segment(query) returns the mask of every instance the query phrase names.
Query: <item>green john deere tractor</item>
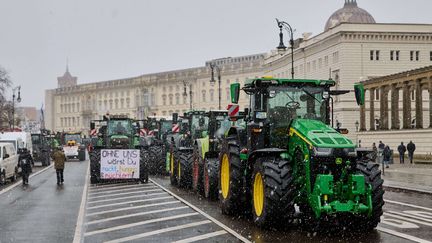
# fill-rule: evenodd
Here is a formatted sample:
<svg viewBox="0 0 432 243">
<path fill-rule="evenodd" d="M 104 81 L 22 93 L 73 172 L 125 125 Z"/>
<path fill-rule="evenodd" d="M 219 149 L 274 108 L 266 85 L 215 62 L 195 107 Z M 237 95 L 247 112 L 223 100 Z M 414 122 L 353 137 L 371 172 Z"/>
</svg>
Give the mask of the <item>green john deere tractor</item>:
<svg viewBox="0 0 432 243">
<path fill-rule="evenodd" d="M 195 140 L 193 147 L 192 181 L 192 186 L 193 190 L 203 194 L 207 198 L 216 199 L 218 194 L 218 184 L 219 158 L 221 140 L 225 133 L 231 126 L 231 122 L 229 119 L 227 111 L 210 111 L 205 113 L 201 120 L 206 125 L 205 130 L 201 133 L 202 137 Z"/>
<path fill-rule="evenodd" d="M 149 174 L 166 174 L 166 167 L 165 162 L 167 139 L 172 130 L 172 126 L 173 122 L 169 119 L 157 117 L 152 117 L 148 119 L 151 124 L 148 130 L 149 130 L 149 134 L 152 138 L 152 140 L 148 147 L 149 157 Z"/>
<path fill-rule="evenodd" d="M 250 98 L 250 109 L 245 110 L 246 127 L 232 127 L 227 133 L 220 156 L 219 195 L 222 212 L 228 214 L 251 210 L 255 224 L 262 226 L 268 226 L 280 221 L 289 223 L 291 218 L 296 217 L 294 205 L 298 205 L 300 212 L 314 223 L 336 222 L 348 227 L 367 231 L 375 228 L 380 221 L 384 201 L 381 174 L 377 164 L 363 156 L 357 154 L 355 144 L 331 127 L 332 115 L 330 111 L 333 102 L 332 95 L 339 95 L 350 91 L 330 90 L 336 83 L 331 80 L 310 80 L 264 78 L 248 80 L 242 89 Z M 354 85 L 356 100 L 359 105 L 364 105 L 364 87 L 360 84 Z M 240 90 L 240 83 L 231 84 L 231 98 L 233 103 L 237 103 Z"/>
<path fill-rule="evenodd" d="M 170 167 L 170 175 L 171 183 L 180 187 L 189 188 L 192 184 L 192 161 L 193 149 L 192 145 L 194 140 L 202 137 L 204 131 L 206 131 L 206 118 L 204 117 L 205 111 L 189 111 L 184 114 L 184 116 L 180 117 L 180 131 L 177 136 L 171 138 L 171 143 L 169 155 Z"/>
<path fill-rule="evenodd" d="M 98 138 L 94 147 L 90 155 L 90 178 L 92 184 L 97 183 L 102 180 L 105 181 L 114 180 L 133 179 L 144 183 L 148 183 L 148 168 L 147 161 L 148 153 L 141 144 L 139 138 L 139 122 L 125 117 L 118 116 L 116 117 L 106 118 L 103 120 L 93 120 L 90 125 L 91 129 L 95 129 L 98 124 Z"/>
</svg>

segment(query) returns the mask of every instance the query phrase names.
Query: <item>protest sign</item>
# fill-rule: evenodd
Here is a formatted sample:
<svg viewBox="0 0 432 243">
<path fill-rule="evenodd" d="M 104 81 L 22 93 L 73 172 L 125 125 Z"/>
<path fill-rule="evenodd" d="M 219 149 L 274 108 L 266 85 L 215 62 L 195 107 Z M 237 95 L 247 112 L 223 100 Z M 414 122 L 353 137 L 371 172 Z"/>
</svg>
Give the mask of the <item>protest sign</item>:
<svg viewBox="0 0 432 243">
<path fill-rule="evenodd" d="M 140 151 L 135 149 L 102 149 L 101 152 L 100 171 L 101 179 L 138 179 L 140 171 Z"/>
</svg>

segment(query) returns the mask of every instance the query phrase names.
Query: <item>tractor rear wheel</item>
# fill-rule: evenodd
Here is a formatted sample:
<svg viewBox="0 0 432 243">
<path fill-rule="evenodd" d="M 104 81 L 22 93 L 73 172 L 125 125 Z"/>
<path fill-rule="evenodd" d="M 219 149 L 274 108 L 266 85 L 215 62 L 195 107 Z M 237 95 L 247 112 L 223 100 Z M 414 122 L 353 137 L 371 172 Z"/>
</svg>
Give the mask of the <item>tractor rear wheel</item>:
<svg viewBox="0 0 432 243">
<path fill-rule="evenodd" d="M 219 166 L 219 162 L 218 158 L 207 158 L 204 160 L 203 173 L 202 171 L 203 176 L 203 180 L 202 178 L 203 184 L 204 194 L 205 198 L 209 198 L 209 199 L 213 200 L 217 199 L 218 193 L 218 182 Z"/>
<path fill-rule="evenodd" d="M 224 150 L 221 154 L 220 159 L 220 168 L 218 178 L 218 184 L 220 204 L 221 210 L 223 214 L 227 214 L 229 215 L 239 213 L 239 207 L 241 204 L 242 187 L 243 175 L 243 167 L 239 156 L 240 152 L 239 145 L 235 141 L 231 141 Z"/>
<path fill-rule="evenodd" d="M 142 183 L 148 183 L 149 172 L 148 165 L 148 161 L 149 155 L 147 151 L 145 149 L 141 148 L 140 151 L 140 166 L 139 181 Z"/>
<path fill-rule="evenodd" d="M 289 161 L 277 158 L 262 158 L 255 162 L 254 170 L 251 182 L 252 206 L 253 219 L 256 224 L 260 226 L 270 226 L 288 218 L 293 216 L 295 211 L 294 204 L 295 192 L 293 184 L 294 182 L 292 171 Z"/>
<path fill-rule="evenodd" d="M 384 204 L 383 194 L 384 195 L 383 185 L 383 181 L 381 177 L 381 172 L 379 169 L 379 165 L 370 161 L 361 161 L 357 163 L 357 170 L 359 173 L 364 175 L 366 184 L 372 186 L 372 213 L 370 217 L 363 217 L 359 220 L 355 218 L 353 224 L 354 228 L 360 229 L 363 231 L 370 231 L 374 229 L 378 224 L 383 213 L 382 208 Z"/>
<path fill-rule="evenodd" d="M 178 159 L 178 178 L 177 176 L 179 188 L 180 187 L 185 188 L 190 188 L 192 184 L 192 153 L 188 151 L 184 151 L 186 152 L 180 152 L 180 155 Z"/>
<path fill-rule="evenodd" d="M 171 151 L 169 159 L 170 160 L 169 164 L 170 172 L 170 181 L 171 185 L 177 186 L 176 185 L 178 184 L 177 175 L 177 162 L 175 157 L 176 157 L 174 152 L 172 151 Z"/>
<path fill-rule="evenodd" d="M 91 184 L 95 184 L 99 182 L 100 180 L 100 150 L 98 149 L 94 149 L 90 155 L 90 182 Z"/>
</svg>

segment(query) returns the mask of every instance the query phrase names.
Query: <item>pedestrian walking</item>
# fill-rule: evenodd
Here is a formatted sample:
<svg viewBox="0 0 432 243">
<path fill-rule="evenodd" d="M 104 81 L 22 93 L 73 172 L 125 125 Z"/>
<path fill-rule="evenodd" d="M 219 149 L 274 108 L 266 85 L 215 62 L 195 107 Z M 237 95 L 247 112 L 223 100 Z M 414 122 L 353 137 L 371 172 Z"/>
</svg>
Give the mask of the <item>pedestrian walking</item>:
<svg viewBox="0 0 432 243">
<path fill-rule="evenodd" d="M 54 167 L 56 171 L 57 177 L 57 185 L 63 184 L 64 180 L 63 174 L 64 170 L 65 163 L 66 159 L 65 155 L 62 150 L 61 147 L 57 147 L 55 152 L 53 153 Z"/>
<path fill-rule="evenodd" d="M 404 155 L 406 151 L 406 148 L 404 144 L 403 143 L 402 141 L 401 143 L 398 147 L 399 156 L 400 160 L 400 164 L 404 164 Z"/>
<path fill-rule="evenodd" d="M 382 150 L 384 150 L 385 146 L 385 144 L 381 141 L 379 141 L 379 143 L 378 148 Z"/>
<path fill-rule="evenodd" d="M 383 151 L 383 160 L 386 167 L 387 168 L 389 168 L 389 163 L 391 156 L 391 151 L 389 147 L 390 146 L 385 146 L 384 150 Z"/>
<path fill-rule="evenodd" d="M 415 144 L 411 141 L 407 144 L 408 155 L 410 162 L 411 165 L 413 162 L 413 160 L 414 152 L 416 148 Z"/>
<path fill-rule="evenodd" d="M 28 181 L 29 177 L 30 174 L 32 169 L 31 165 L 31 161 L 27 158 L 24 158 L 20 160 L 20 163 L 22 178 L 23 185 L 28 185 Z"/>
<path fill-rule="evenodd" d="M 373 151 L 371 155 L 372 160 L 373 160 L 375 163 L 377 158 L 378 152 L 378 150 L 375 143 L 373 143 L 372 146 Z"/>
</svg>

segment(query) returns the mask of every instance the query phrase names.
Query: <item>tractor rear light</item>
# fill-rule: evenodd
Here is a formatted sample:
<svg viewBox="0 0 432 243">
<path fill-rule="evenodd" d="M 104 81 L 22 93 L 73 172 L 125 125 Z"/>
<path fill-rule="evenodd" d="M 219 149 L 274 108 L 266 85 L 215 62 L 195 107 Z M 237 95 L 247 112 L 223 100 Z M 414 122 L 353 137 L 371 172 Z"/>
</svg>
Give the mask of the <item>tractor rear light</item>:
<svg viewBox="0 0 432 243">
<path fill-rule="evenodd" d="M 248 149 L 246 148 L 243 149 L 239 152 L 242 154 L 247 154 L 248 153 Z"/>
<path fill-rule="evenodd" d="M 254 128 L 253 127 L 252 132 L 257 133 L 261 133 L 262 131 L 262 129 L 260 128 Z"/>
</svg>

